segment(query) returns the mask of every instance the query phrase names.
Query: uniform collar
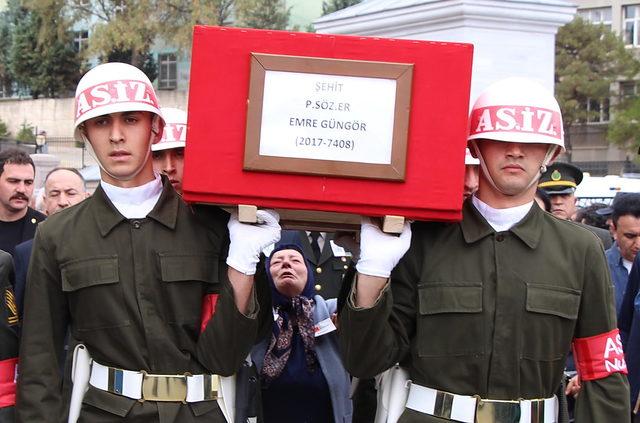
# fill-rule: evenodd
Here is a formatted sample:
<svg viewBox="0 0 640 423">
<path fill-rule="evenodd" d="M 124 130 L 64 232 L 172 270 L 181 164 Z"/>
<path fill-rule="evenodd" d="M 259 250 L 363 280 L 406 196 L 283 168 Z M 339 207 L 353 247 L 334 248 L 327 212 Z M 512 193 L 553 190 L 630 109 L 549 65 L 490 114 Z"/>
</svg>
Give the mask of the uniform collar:
<svg viewBox="0 0 640 423">
<path fill-rule="evenodd" d="M 495 233 L 494 229 L 490 225 L 473 205 L 470 199 L 463 203 L 463 218 L 460 224 L 465 241 L 470 244 Z M 511 232 L 519 238 L 531 249 L 535 249 L 539 243 L 541 232 L 541 221 L 544 214 L 537 204 L 533 204 L 530 210 L 521 221 L 508 231 Z"/>
<path fill-rule="evenodd" d="M 174 229 L 176 225 L 179 204 L 181 200 L 169 182 L 166 176 L 162 174 L 162 183 L 163 187 L 162 192 L 158 201 L 147 217 L 155 220 L 170 229 Z M 101 186 L 98 186 L 93 196 L 93 209 L 97 224 L 101 234 L 104 237 L 116 226 L 120 223 L 127 220 L 115 207 L 107 196 Z"/>
</svg>

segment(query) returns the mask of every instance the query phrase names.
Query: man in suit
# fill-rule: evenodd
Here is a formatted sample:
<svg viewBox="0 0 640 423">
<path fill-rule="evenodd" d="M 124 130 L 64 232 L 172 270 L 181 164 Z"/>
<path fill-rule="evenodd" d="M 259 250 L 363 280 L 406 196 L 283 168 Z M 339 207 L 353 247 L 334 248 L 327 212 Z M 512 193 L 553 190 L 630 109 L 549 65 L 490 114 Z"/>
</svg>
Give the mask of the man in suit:
<svg viewBox="0 0 640 423">
<path fill-rule="evenodd" d="M 57 212 L 80 202 L 89 196 L 84 178 L 76 169 L 61 167 L 57 167 L 49 172 L 46 176 L 44 186 L 45 189 L 44 196 L 45 215 L 49 216 Z M 23 308 L 23 304 L 27 273 L 30 258 L 33 245 L 33 239 L 29 239 L 15 247 L 14 258 L 16 273 L 15 291 L 17 304 L 19 312 L 22 316 Z"/>
<path fill-rule="evenodd" d="M 16 245 L 34 237 L 37 223 L 45 219 L 45 215 L 33 209 L 28 206 L 34 190 L 35 166 L 29 155 L 21 150 L 15 148 L 11 148 L 0 152 L 0 249 L 12 254 Z"/>
</svg>

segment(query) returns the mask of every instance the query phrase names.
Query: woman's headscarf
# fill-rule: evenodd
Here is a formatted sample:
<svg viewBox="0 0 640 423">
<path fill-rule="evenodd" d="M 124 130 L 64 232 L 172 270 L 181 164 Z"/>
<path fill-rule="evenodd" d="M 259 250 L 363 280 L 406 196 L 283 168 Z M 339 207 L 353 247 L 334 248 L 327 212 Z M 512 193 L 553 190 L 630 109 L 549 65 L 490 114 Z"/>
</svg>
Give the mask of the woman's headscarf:
<svg viewBox="0 0 640 423">
<path fill-rule="evenodd" d="M 307 269 L 307 282 L 302 292 L 298 296 L 290 298 L 280 293 L 276 288 L 270 269 L 271 259 L 276 252 L 284 250 L 294 250 L 299 252 L 304 259 L 304 254 L 299 246 L 295 244 L 283 244 L 273 250 L 265 264 L 274 307 L 277 317 L 273 325 L 272 336 L 265 357 L 261 375 L 267 383 L 279 377 L 286 365 L 300 367 L 304 365 L 310 371 L 314 371 L 317 367 L 317 358 L 314 351 L 315 341 L 314 325 L 312 312 L 313 308 L 314 280 L 312 268 L 305 257 L 304 262 Z M 293 335 L 296 327 L 300 335 L 299 339 L 304 349 L 305 363 L 288 363 L 291 351 Z"/>
</svg>

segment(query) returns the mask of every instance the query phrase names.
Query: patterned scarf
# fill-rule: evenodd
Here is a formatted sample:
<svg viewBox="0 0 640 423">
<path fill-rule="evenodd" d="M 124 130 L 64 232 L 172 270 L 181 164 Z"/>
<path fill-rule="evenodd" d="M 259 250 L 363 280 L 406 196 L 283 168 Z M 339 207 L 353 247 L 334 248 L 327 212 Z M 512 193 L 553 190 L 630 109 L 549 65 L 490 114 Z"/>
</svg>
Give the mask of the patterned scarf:
<svg viewBox="0 0 640 423">
<path fill-rule="evenodd" d="M 313 273 L 309 270 L 307 284 L 301 295 L 291 298 L 285 297 L 276 290 L 269 271 L 270 257 L 267 261 L 267 273 L 271 288 L 274 307 L 277 313 L 270 342 L 265 356 L 261 375 L 267 384 L 281 375 L 290 357 L 294 332 L 297 328 L 304 350 L 306 368 L 311 372 L 315 371 L 318 366 L 317 356 L 314 351 L 315 343 L 315 337 L 313 317 L 313 308 L 314 302 L 311 298 L 313 291 Z M 284 245 L 274 250 L 271 254 L 284 249 L 294 249 L 303 254 L 299 246 L 289 245 Z"/>
</svg>

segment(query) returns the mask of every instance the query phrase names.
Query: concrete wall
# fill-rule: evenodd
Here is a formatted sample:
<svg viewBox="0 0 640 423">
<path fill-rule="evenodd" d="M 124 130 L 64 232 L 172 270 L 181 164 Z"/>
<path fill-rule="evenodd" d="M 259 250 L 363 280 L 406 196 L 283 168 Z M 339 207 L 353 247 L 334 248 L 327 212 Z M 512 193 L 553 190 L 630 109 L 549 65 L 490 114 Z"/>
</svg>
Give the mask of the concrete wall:
<svg viewBox="0 0 640 423">
<path fill-rule="evenodd" d="M 11 133 L 15 136 L 20 129 L 23 121 L 41 130 L 46 131 L 48 137 L 72 137 L 74 128 L 73 122 L 74 108 L 74 99 L 69 97 L 64 99 L 0 99 L 0 120 L 7 124 Z M 174 107 L 187 110 L 187 91 L 177 90 L 157 90 L 160 103 L 163 107 Z"/>
</svg>

